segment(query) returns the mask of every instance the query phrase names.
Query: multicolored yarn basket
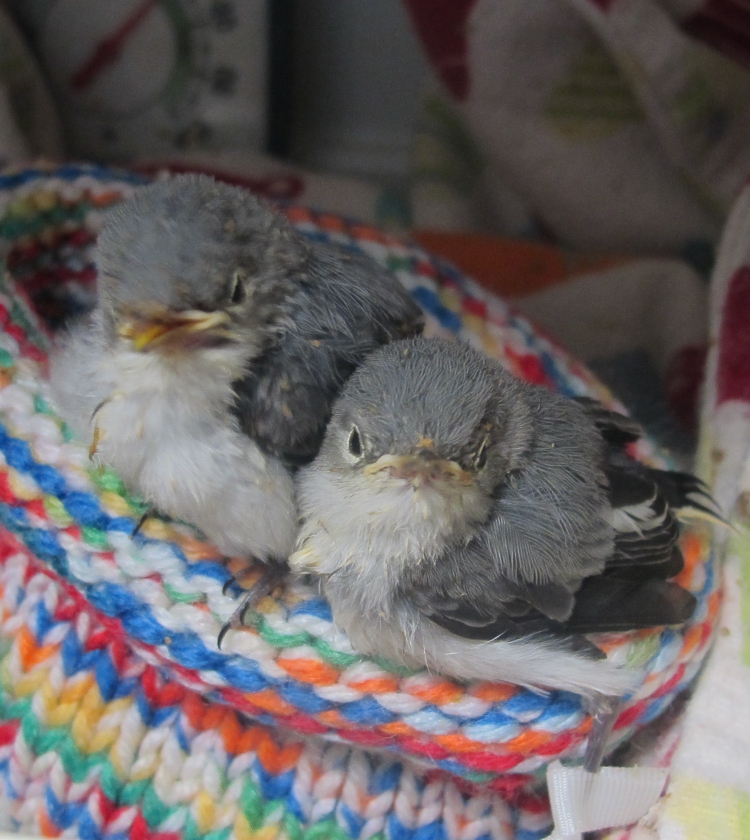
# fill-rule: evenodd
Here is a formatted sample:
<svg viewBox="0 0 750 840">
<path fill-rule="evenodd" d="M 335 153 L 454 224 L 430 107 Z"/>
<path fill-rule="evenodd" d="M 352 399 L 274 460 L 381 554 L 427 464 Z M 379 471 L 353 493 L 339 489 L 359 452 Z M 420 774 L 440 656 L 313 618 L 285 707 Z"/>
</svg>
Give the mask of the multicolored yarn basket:
<svg viewBox="0 0 750 840">
<path fill-rule="evenodd" d="M 357 655 L 333 626 L 327 604 L 301 584 L 290 585 L 279 600 L 264 599 L 247 629 L 228 634 L 222 652 L 216 646 L 218 630 L 235 608 L 235 596 L 221 594 L 229 573 L 214 550 L 188 527 L 150 518 L 136 538 L 130 536 L 143 509 L 112 472 L 94 467 L 53 411 L 44 377 L 50 327 L 93 302 L 95 275 L 91 252 L 102 213 L 145 181 L 139 176 L 91 165 L 28 169 L 0 176 L 0 236 L 8 268 L 0 290 L 0 642 L 0 775 L 11 827 L 50 836 L 147 839 L 391 838 L 395 840 L 539 839 L 551 828 L 542 775 L 549 760 L 581 756 L 591 724 L 577 696 L 560 692 L 540 695 L 505 684 L 460 685 L 428 673 L 407 673 Z M 304 235 L 360 248 L 395 272 L 427 312 L 429 332 L 463 339 L 499 358 L 517 375 L 571 394 L 590 394 L 612 405 L 611 396 L 584 368 L 498 299 L 423 251 L 361 225 L 293 206 L 283 209 Z M 713 551 L 705 530 L 693 529 L 682 537 L 686 566 L 679 580 L 700 599 L 693 622 L 681 631 L 666 629 L 600 639 L 614 661 L 647 664 L 646 684 L 628 700 L 616 725 L 613 745 L 658 716 L 694 677 L 709 647 L 720 598 Z M 664 463 L 646 441 L 636 454 L 654 463 Z"/>
</svg>

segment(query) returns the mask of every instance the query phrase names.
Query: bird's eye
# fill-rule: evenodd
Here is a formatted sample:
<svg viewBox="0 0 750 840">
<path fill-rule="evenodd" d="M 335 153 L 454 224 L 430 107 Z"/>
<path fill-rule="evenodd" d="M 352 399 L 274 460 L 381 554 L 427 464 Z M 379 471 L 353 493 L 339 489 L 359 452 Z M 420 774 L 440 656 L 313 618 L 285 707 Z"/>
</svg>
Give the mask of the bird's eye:
<svg viewBox="0 0 750 840">
<path fill-rule="evenodd" d="M 348 448 L 351 455 L 357 458 L 362 456 L 363 449 L 361 436 L 356 426 L 353 426 L 349 435 L 348 442 Z"/>
<path fill-rule="evenodd" d="M 229 300 L 232 305 L 238 305 L 244 302 L 246 297 L 245 276 L 241 270 L 236 270 L 233 274 L 229 286 Z"/>
<path fill-rule="evenodd" d="M 489 437 L 485 437 L 482 442 L 477 452 L 474 462 L 474 466 L 475 470 L 480 471 L 486 466 L 487 460 L 487 454 L 489 441 Z"/>
</svg>

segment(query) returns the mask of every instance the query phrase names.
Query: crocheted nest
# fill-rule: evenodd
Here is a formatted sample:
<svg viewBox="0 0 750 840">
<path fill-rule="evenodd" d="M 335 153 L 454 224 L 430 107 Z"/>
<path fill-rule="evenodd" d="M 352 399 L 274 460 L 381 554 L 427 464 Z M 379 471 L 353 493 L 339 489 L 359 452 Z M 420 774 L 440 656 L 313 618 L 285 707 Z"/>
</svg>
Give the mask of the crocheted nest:
<svg viewBox="0 0 750 840">
<path fill-rule="evenodd" d="M 86 629 L 71 633 L 79 645 L 90 643 L 91 626 L 107 628 L 101 647 L 116 637 L 125 645 L 115 666 L 118 674 L 162 673 L 176 691 L 226 715 L 230 706 L 238 739 L 242 733 L 235 711 L 285 732 L 396 752 L 412 766 L 426 765 L 430 772 L 414 770 L 423 788 L 437 770 L 465 780 L 463 790 L 521 791 L 550 760 L 581 755 L 591 723 L 577 696 L 558 691 L 543 695 L 503 683 L 460 684 L 425 672 L 408 673 L 358 655 L 334 628 L 327 604 L 302 584 L 290 584 L 279 600 L 265 599 L 251 618 L 251 628 L 229 634 L 221 651 L 215 645 L 219 629 L 235 608 L 235 598 L 221 594 L 229 573 L 216 551 L 189 527 L 150 518 L 136 537 L 130 537 L 143 509 L 111 471 L 94 467 L 52 408 L 45 379 L 45 355 L 49 347 L 47 326 L 56 326 L 64 315 L 92 304 L 95 276 L 91 253 L 102 212 L 137 188 L 142 178 L 95 167 L 69 166 L 52 170 L 36 169 L 0 177 L 0 236 L 7 246 L 7 270 L 0 293 L 0 555 L 7 620 L 10 600 L 24 604 L 23 583 L 41 578 L 40 593 L 55 584 L 54 604 L 67 604 L 61 616 L 41 609 L 39 593 L 34 600 L 36 642 L 27 644 L 25 655 L 66 638 L 75 616 L 88 615 Z M 611 395 L 577 362 L 496 297 L 425 252 L 371 228 L 297 207 L 286 207 L 290 220 L 308 237 L 359 247 L 397 275 L 427 313 L 428 332 L 462 339 L 500 359 L 516 375 L 572 395 L 591 395 L 614 407 Z M 684 531 L 681 544 L 687 564 L 678 581 L 697 595 L 698 607 L 690 624 L 681 630 L 667 629 L 599 637 L 602 645 L 618 663 L 646 664 L 647 680 L 626 703 L 614 730 L 613 745 L 660 714 L 697 673 L 709 645 L 720 600 L 715 563 L 707 531 L 697 528 Z M 400 785 L 382 769 L 400 765 L 371 763 L 356 751 L 374 778 L 380 772 L 380 793 Z M 635 454 L 656 466 L 665 464 L 648 442 L 640 442 Z M 290 736 L 297 758 L 312 749 L 320 762 L 328 746 L 302 746 Z M 364 823 L 344 836 L 360 836 Z"/>
</svg>

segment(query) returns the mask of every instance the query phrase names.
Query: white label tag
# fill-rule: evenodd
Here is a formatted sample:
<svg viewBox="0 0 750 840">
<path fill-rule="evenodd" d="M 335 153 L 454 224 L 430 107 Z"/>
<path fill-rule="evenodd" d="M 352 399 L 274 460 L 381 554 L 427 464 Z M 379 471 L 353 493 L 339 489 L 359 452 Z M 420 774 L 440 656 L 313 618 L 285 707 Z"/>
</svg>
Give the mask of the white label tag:
<svg viewBox="0 0 750 840">
<path fill-rule="evenodd" d="M 581 767 L 565 767 L 558 760 L 548 766 L 547 781 L 554 826 L 554 831 L 546 840 L 576 840 L 585 832 L 629 825 L 639 820 L 657 802 L 665 787 L 668 771 L 664 769 L 639 767 L 629 768 L 605 767 L 595 774 L 589 773 Z"/>
</svg>

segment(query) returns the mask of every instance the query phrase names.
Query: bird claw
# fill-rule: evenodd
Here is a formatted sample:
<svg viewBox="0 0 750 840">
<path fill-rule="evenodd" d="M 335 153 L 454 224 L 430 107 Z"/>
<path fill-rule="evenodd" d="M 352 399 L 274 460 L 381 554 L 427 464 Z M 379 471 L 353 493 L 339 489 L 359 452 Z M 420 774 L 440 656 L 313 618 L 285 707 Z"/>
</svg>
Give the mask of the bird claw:
<svg viewBox="0 0 750 840">
<path fill-rule="evenodd" d="M 598 695 L 593 698 L 591 713 L 593 723 L 588 739 L 584 756 L 584 769 L 590 773 L 597 773 L 601 766 L 609 739 L 620 712 L 623 701 L 621 697 Z"/>
<path fill-rule="evenodd" d="M 101 441 L 105 434 L 101 430 L 98 424 L 94 426 L 92 440 L 88 452 L 89 458 L 93 459 L 97 452 Z"/>
<path fill-rule="evenodd" d="M 221 650 L 223 640 L 230 629 L 238 629 L 243 626 L 243 621 L 246 610 L 249 606 L 245 598 L 232 616 L 222 627 L 218 635 L 217 642 L 218 649 Z"/>
<path fill-rule="evenodd" d="M 222 587 L 222 595 L 226 596 L 229 590 L 233 584 L 237 582 L 237 575 L 231 575 L 224 583 Z"/>
<path fill-rule="evenodd" d="M 234 584 L 238 584 L 241 588 L 251 590 L 257 583 L 261 582 L 267 572 L 263 571 L 265 564 L 260 560 L 250 557 L 250 565 L 246 565 L 230 576 L 224 583 L 222 587 L 222 594 L 226 595 Z M 231 558 L 224 558 L 224 562 L 228 563 Z"/>
<path fill-rule="evenodd" d="M 238 607 L 227 622 L 222 626 L 217 639 L 217 646 L 220 650 L 223 640 L 230 629 L 238 629 L 244 626 L 244 619 L 248 610 L 253 609 L 259 604 L 261 600 L 274 591 L 283 578 L 286 570 L 284 566 L 274 564 L 267 566 L 255 584 L 244 594 Z M 241 573 L 229 578 L 222 587 L 222 593 L 226 594 L 229 588 L 245 574 Z"/>
<path fill-rule="evenodd" d="M 142 515 L 139 519 L 133 531 L 132 530 L 131 538 L 134 538 L 140 531 L 145 522 L 150 518 L 156 513 L 156 509 L 150 506 Z"/>
</svg>

